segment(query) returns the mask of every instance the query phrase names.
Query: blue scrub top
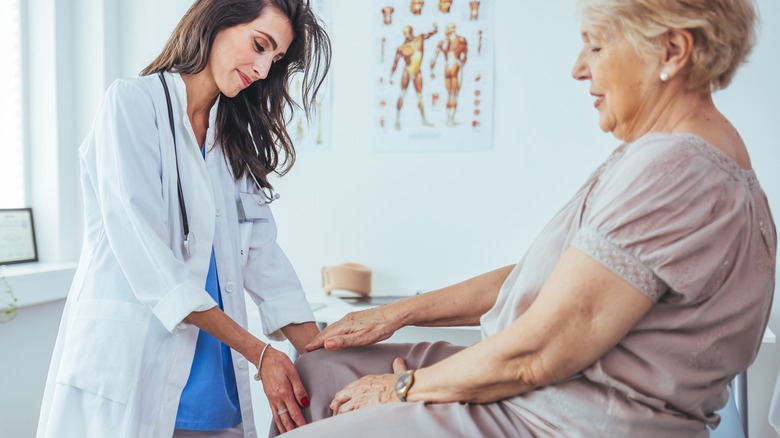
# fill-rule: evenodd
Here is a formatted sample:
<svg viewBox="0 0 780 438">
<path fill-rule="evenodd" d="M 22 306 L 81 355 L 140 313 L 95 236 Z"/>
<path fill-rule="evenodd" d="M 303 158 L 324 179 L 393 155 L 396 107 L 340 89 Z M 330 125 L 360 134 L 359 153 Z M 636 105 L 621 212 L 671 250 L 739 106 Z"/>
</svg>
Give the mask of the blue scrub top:
<svg viewBox="0 0 780 438">
<path fill-rule="evenodd" d="M 182 392 L 177 415 L 175 427 L 179 429 L 198 430 L 216 430 L 234 427 L 242 422 L 237 389 L 230 348 L 206 332 L 201 330 L 198 337 L 195 354 L 189 378 Z M 214 252 L 213 248 L 205 288 L 218 304 L 220 309 L 223 309 Z M 204 146 L 202 153 L 206 154 Z"/>
</svg>

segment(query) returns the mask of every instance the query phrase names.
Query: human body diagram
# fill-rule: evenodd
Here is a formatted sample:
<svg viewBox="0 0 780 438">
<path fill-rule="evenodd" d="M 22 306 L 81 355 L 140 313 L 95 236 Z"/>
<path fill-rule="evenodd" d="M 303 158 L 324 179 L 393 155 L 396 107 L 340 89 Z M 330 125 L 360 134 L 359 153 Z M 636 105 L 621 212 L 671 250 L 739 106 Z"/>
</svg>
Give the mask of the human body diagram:
<svg viewBox="0 0 780 438">
<path fill-rule="evenodd" d="M 458 96 L 463 82 L 463 67 L 467 60 L 468 52 L 468 44 L 466 38 L 456 34 L 456 25 L 450 22 L 445 29 L 445 38 L 437 44 L 436 50 L 430 64 L 431 68 L 431 78 L 435 79 L 435 68 L 438 57 L 441 52 L 445 61 L 444 70 L 444 80 L 447 93 L 446 111 L 447 115 L 446 126 L 455 126 L 455 114 L 457 107 Z"/>
<path fill-rule="evenodd" d="M 470 151 L 490 148 L 492 144 L 494 44 L 493 24 L 495 0 L 480 0 L 477 5 L 470 0 L 376 0 L 372 16 L 375 27 L 373 56 L 375 60 L 373 71 L 375 88 L 373 122 L 377 134 L 376 149 L 394 152 L 403 151 Z M 417 109 L 408 108 L 416 103 Z"/>
<path fill-rule="evenodd" d="M 401 59 L 406 66 L 402 69 L 401 84 L 401 91 L 397 101 L 396 121 L 395 126 L 396 130 L 401 130 L 400 119 L 400 114 L 409 83 L 413 81 L 423 126 L 432 126 L 434 125 L 426 120 L 422 93 L 423 87 L 421 69 L 424 52 L 424 42 L 438 32 L 437 26 L 434 23 L 432 31 L 424 34 L 415 35 L 412 26 L 405 26 L 403 30 L 405 41 L 397 48 L 391 70 L 389 82 L 392 86 L 393 82 L 393 77 Z"/>
</svg>

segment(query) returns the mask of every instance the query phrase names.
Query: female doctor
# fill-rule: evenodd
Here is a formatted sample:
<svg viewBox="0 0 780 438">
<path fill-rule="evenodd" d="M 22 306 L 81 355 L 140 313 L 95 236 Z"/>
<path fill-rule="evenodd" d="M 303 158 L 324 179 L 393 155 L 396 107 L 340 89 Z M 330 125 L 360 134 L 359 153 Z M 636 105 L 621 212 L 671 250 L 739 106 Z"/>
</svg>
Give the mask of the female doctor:
<svg viewBox="0 0 780 438">
<path fill-rule="evenodd" d="M 284 124 L 284 112 L 292 104 L 286 86 L 293 72 L 304 72 L 304 109 L 308 112 L 330 64 L 330 41 L 305 0 L 197 0 L 179 23 L 161 54 L 136 78 L 115 81 L 105 94 L 92 128 L 79 150 L 85 211 L 85 238 L 79 265 L 66 304 L 44 394 L 38 437 L 91 437 L 256 436 L 250 394 L 250 370 L 256 367 L 278 428 L 283 432 L 305 424 L 299 407 L 308 405 L 308 397 L 289 358 L 248 333 L 244 288 L 259 307 L 265 335 L 274 340 L 289 339 L 299 352 L 318 332 L 297 276 L 276 242 L 276 225 L 267 204 L 274 200 L 267 174 L 284 174 L 294 162 L 294 149 Z"/>
</svg>

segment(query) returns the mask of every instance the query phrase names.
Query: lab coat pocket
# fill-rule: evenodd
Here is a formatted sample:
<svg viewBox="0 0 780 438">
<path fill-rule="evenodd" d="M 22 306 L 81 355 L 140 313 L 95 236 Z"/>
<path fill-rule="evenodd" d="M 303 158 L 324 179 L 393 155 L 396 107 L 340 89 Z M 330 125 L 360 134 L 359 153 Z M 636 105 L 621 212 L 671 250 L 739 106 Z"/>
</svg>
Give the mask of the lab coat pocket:
<svg viewBox="0 0 780 438">
<path fill-rule="evenodd" d="M 151 313 L 149 309 L 139 304 L 108 300 L 84 300 L 77 303 L 69 326 L 57 379 L 58 383 L 69 385 L 93 393 L 122 404 L 126 404 L 139 373 Z"/>
<path fill-rule="evenodd" d="M 239 195 L 239 200 L 237 206 L 238 210 L 239 220 L 243 222 L 270 222 L 270 209 L 267 200 L 262 194 L 242 192 Z"/>
<path fill-rule="evenodd" d="M 248 258 L 249 250 L 251 239 L 253 224 L 252 222 L 244 222 L 239 224 L 239 227 L 241 239 L 241 247 L 242 263 L 246 264 Z"/>
<path fill-rule="evenodd" d="M 244 265 L 248 259 L 249 249 L 263 244 L 267 241 L 272 242 L 276 238 L 275 226 L 270 208 L 268 204 L 267 199 L 263 194 L 257 193 L 240 192 L 238 204 L 237 203 L 240 226 L 242 249 L 242 254 Z"/>
</svg>

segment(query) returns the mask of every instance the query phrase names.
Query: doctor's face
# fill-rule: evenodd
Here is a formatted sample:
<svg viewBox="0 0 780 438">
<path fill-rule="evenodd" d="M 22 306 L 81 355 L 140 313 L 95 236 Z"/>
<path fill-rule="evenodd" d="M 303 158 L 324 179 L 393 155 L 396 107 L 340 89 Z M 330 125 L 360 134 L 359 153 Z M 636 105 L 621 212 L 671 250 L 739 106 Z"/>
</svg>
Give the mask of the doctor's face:
<svg viewBox="0 0 780 438">
<path fill-rule="evenodd" d="M 234 97 L 241 91 L 256 81 L 266 78 L 273 63 L 284 57 L 293 39 L 293 32 L 289 19 L 275 8 L 269 7 L 253 21 L 221 30 L 215 37 L 206 69 L 210 72 L 219 91 L 229 97 Z"/>
</svg>

